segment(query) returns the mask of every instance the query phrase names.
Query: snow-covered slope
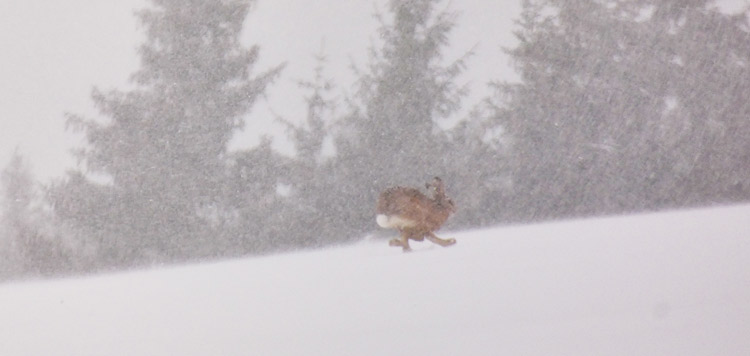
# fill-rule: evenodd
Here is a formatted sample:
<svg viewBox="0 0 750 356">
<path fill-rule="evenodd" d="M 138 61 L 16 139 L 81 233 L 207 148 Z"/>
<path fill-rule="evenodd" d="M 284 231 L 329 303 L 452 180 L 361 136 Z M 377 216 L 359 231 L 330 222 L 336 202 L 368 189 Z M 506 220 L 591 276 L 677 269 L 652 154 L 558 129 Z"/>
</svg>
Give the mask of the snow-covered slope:
<svg viewBox="0 0 750 356">
<path fill-rule="evenodd" d="M 73 279 L 0 285 L 0 355 L 750 355 L 750 206 L 731 207 L 501 228 L 441 235 L 458 238 L 458 245 L 444 249 L 424 243 L 414 245 L 416 252 L 406 255 L 379 239 L 331 249 L 201 265 Z"/>
</svg>

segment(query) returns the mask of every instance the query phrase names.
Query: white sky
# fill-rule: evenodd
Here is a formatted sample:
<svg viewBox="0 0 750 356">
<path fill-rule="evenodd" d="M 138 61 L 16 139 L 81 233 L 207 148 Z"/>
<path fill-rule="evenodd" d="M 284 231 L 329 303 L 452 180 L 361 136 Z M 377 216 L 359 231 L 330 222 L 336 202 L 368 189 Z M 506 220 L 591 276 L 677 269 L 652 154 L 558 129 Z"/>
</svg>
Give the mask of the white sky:
<svg viewBox="0 0 750 356">
<path fill-rule="evenodd" d="M 132 12 L 147 5 L 146 0 L 122 0 L 105 2 L 98 0 L 25 0 L 21 1 L 0 1 L 0 42 L 4 46 L 0 56 L 0 161 L 0 167 L 5 167 L 14 149 L 18 147 L 22 155 L 30 159 L 34 174 L 44 182 L 61 175 L 76 163 L 68 150 L 80 142 L 80 135 L 64 130 L 65 112 L 97 117 L 89 96 L 93 87 L 104 89 L 126 88 L 129 76 L 140 66 L 136 51 L 142 35 Z M 326 0 L 312 2 L 297 0 L 258 0 L 246 21 L 246 44 L 260 44 L 262 56 L 255 70 L 266 69 L 283 62 L 288 62 L 282 77 L 267 91 L 269 104 L 258 105 L 251 115 L 245 133 L 239 134 L 232 144 L 234 148 L 252 146 L 260 133 L 282 132 L 280 128 L 272 123 L 272 112 L 290 118 L 304 112 L 303 103 L 294 81 L 311 77 L 314 65 L 313 56 L 323 45 L 330 62 L 328 74 L 342 87 L 349 87 L 352 79 L 349 63 L 352 59 L 364 66 L 366 49 L 375 33 L 376 23 L 372 16 L 377 7 L 383 8 L 384 0 L 354 1 Z M 455 58 L 478 43 L 478 55 L 470 63 L 487 78 L 465 78 L 480 87 L 489 80 L 499 78 L 508 67 L 506 59 L 497 60 L 502 54 L 499 46 L 512 43 L 513 38 L 509 30 L 519 6 L 516 0 L 502 1 L 465 0 L 451 4 L 451 8 L 462 12 L 460 27 L 454 31 L 454 43 L 462 43 L 450 57 Z M 278 148 L 285 149 L 282 141 Z"/>
<path fill-rule="evenodd" d="M 79 142 L 79 136 L 64 129 L 66 112 L 97 117 L 89 96 L 94 85 L 102 89 L 124 88 L 139 64 L 136 49 L 142 37 L 132 12 L 147 5 L 145 0 L 102 1 L 98 0 L 26 0 L 20 1 L 0 0 L 0 79 L 0 167 L 5 167 L 15 147 L 30 160 L 35 175 L 44 182 L 62 175 L 65 170 L 76 165 L 68 150 Z M 349 64 L 352 59 L 361 66 L 365 64 L 367 47 L 375 37 L 376 23 L 372 16 L 377 7 L 384 9 L 385 0 L 319 0 L 315 1 L 289 0 L 258 0 L 247 21 L 246 43 L 261 45 L 261 58 L 255 70 L 265 69 L 286 61 L 287 67 L 279 81 L 268 90 L 268 102 L 257 106 L 249 118 L 246 130 L 233 141 L 232 148 L 252 146 L 260 133 L 279 133 L 280 128 L 272 123 L 272 112 L 290 118 L 304 112 L 302 99 L 293 81 L 311 78 L 314 65 L 312 57 L 323 45 L 329 59 L 328 73 L 341 88 L 349 88 L 352 78 Z M 471 83 L 474 95 L 465 103 L 472 106 L 485 92 L 485 82 L 500 79 L 515 79 L 500 46 L 513 46 L 512 22 L 520 10 L 519 0 L 463 0 L 450 2 L 449 7 L 461 13 L 447 58 L 456 58 L 476 45 L 476 54 L 469 63 L 469 72 L 461 79 Z M 726 0 L 731 11 L 749 0 Z M 284 151 L 287 146 L 281 140 L 277 147 Z"/>
</svg>

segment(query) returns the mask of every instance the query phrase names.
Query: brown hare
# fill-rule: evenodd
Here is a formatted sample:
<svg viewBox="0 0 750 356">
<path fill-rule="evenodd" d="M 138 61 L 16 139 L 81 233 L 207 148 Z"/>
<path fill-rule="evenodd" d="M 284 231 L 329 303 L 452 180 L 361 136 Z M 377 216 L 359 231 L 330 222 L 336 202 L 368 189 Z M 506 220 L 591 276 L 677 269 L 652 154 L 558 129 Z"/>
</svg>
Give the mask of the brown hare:
<svg viewBox="0 0 750 356">
<path fill-rule="evenodd" d="M 440 178 L 435 177 L 432 182 L 425 184 L 428 191 L 432 190 L 432 198 L 428 197 L 417 189 L 404 187 L 390 187 L 380 194 L 377 204 L 377 214 L 376 221 L 380 227 L 397 229 L 400 233 L 400 237 L 389 241 L 390 246 L 401 246 L 405 252 L 410 251 L 409 240 L 423 241 L 425 237 L 431 241 L 441 246 L 449 246 L 456 243 L 456 239 L 441 239 L 434 234 L 455 210 L 453 201 L 446 196 L 444 186 Z"/>
</svg>

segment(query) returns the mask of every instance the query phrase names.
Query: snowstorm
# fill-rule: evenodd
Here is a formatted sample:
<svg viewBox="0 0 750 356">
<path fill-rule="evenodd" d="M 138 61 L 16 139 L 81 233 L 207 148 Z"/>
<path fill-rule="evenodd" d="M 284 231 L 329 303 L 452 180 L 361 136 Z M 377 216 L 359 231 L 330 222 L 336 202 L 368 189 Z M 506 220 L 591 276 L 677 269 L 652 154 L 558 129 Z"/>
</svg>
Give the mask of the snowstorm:
<svg viewBox="0 0 750 356">
<path fill-rule="evenodd" d="M 500 0 L 496 1 L 394 0 L 304 2 L 297 0 L 131 0 L 109 5 L 89 0 L 52 4 L 36 1 L 0 3 L 1 37 L 7 48 L 1 56 L 0 161 L 0 345 L 13 355 L 58 354 L 101 355 L 225 354 L 436 355 L 474 354 L 749 355 L 750 308 L 750 58 L 750 3 L 742 0 Z"/>
</svg>

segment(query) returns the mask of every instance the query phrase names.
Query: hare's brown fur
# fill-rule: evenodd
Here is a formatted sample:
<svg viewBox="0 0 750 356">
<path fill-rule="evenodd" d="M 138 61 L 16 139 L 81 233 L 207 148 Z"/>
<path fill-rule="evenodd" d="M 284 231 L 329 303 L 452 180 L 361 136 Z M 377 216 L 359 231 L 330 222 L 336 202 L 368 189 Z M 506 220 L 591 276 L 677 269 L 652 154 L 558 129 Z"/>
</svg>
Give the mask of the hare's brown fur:
<svg viewBox="0 0 750 356">
<path fill-rule="evenodd" d="M 455 239 L 440 239 L 433 233 L 440 228 L 455 210 L 454 203 L 446 196 L 444 186 L 440 178 L 435 177 L 432 182 L 426 184 L 427 189 L 432 191 L 432 199 L 416 189 L 405 187 L 395 187 L 389 188 L 382 192 L 377 203 L 377 222 L 381 227 L 398 229 L 401 235 L 399 239 L 390 240 L 390 246 L 400 246 L 406 251 L 410 250 L 408 240 L 423 241 L 426 236 L 431 241 L 442 246 L 448 246 L 456 243 Z"/>
</svg>

